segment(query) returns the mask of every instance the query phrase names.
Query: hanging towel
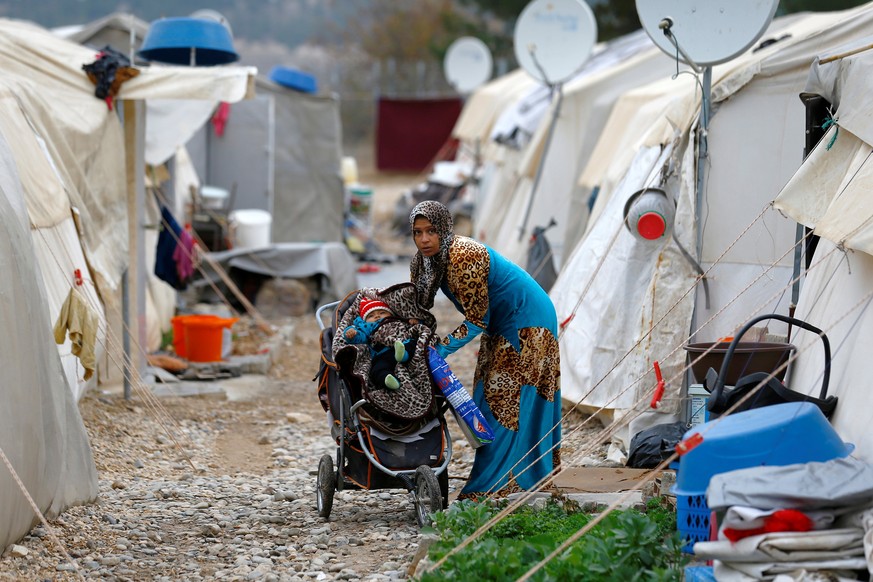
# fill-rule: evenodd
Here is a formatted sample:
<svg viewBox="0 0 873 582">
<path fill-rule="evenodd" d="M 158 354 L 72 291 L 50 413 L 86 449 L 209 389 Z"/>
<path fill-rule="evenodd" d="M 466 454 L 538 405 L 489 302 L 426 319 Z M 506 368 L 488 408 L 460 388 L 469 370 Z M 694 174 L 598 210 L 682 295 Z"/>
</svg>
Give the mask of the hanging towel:
<svg viewBox="0 0 873 582">
<path fill-rule="evenodd" d="M 161 229 L 157 243 L 154 273 L 157 277 L 166 282 L 175 289 L 184 291 L 188 283 L 180 281 L 177 264 L 174 258 L 178 243 L 181 237 L 182 229 L 168 209 L 161 205 Z"/>
<path fill-rule="evenodd" d="M 194 250 L 195 243 L 193 238 L 187 229 L 182 229 L 180 233 L 179 241 L 173 254 L 173 259 L 176 264 L 176 269 L 180 285 L 186 286 L 193 277 L 195 269 L 194 265 L 195 249 Z"/>
<path fill-rule="evenodd" d="M 72 347 L 71 352 L 78 357 L 82 365 L 85 369 L 84 380 L 89 380 L 96 369 L 96 360 L 95 351 L 98 323 L 98 316 L 88 303 L 85 297 L 77 288 L 72 287 L 63 305 L 58 319 L 54 327 L 54 337 L 57 344 L 63 344 L 68 332 Z"/>
</svg>

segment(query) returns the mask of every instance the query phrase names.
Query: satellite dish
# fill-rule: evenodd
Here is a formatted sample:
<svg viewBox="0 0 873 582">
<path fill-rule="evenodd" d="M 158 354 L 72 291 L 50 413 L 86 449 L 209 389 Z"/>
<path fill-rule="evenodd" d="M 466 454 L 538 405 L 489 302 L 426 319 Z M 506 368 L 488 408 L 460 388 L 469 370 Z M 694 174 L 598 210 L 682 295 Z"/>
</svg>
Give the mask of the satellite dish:
<svg viewBox="0 0 873 582">
<path fill-rule="evenodd" d="M 534 78 L 545 84 L 559 84 L 571 78 L 581 67 L 589 57 L 597 38 L 597 26 L 593 13 L 588 5 L 580 0 L 533 0 L 522 11 L 517 21 L 514 33 L 514 50 L 516 58 L 522 68 Z"/>
<path fill-rule="evenodd" d="M 229 21 L 224 15 L 217 11 L 212 9 L 199 9 L 192 13 L 189 17 L 204 19 L 218 22 L 224 26 L 233 37 L 233 33 Z"/>
<path fill-rule="evenodd" d="M 777 8 L 778 0 L 636 0 L 636 8 L 642 25 L 646 32 L 660 49 L 672 57 L 677 57 L 677 48 L 670 36 L 678 43 L 679 60 L 688 64 L 708 66 L 724 63 L 743 53 L 761 37 L 769 25 Z"/>
<path fill-rule="evenodd" d="M 471 92 L 491 78 L 493 65 L 491 53 L 485 43 L 474 37 L 460 37 L 449 46 L 444 61 L 444 73 L 447 80 L 459 93 L 466 94 Z"/>
</svg>

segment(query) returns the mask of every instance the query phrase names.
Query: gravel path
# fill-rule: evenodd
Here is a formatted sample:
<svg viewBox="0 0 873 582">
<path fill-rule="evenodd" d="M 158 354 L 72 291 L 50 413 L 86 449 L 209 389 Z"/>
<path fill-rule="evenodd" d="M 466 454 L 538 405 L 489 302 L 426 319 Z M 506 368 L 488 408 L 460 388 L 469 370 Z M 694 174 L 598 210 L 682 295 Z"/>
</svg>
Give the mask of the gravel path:
<svg viewBox="0 0 873 582">
<path fill-rule="evenodd" d="M 292 331 L 278 351 L 270 375 L 246 377 L 258 387 L 244 398 L 213 396 L 160 398 L 158 407 L 137 393 L 128 401 L 119 394 L 96 391 L 85 395 L 79 405 L 91 442 L 99 476 L 99 496 L 94 504 L 71 508 L 49 525 L 76 564 L 75 569 L 41 525 L 0 556 L 0 580 L 69 580 L 97 578 L 112 580 L 247 580 L 282 581 L 317 580 L 405 580 L 421 539 L 408 493 L 398 490 L 337 492 L 330 521 L 318 517 L 315 506 L 315 475 L 319 457 L 335 451 L 312 381 L 319 364 L 319 331 L 313 315 L 274 323 Z M 454 453 L 450 469 L 450 500 L 460 490 L 472 464 L 473 452 L 451 419 Z M 465 386 L 471 386 L 477 350 L 470 347 L 451 356 L 451 366 Z M 577 418 L 564 427 L 566 453 L 580 449 L 596 429 L 570 430 L 582 420 Z M 445 298 L 439 297 L 434 309 L 444 335 L 462 319 Z"/>
</svg>

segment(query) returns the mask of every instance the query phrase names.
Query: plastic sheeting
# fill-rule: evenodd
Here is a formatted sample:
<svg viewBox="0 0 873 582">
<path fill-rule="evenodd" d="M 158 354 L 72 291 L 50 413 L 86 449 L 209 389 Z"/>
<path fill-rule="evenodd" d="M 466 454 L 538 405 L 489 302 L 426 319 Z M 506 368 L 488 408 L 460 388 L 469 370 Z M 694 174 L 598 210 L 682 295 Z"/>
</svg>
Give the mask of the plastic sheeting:
<svg viewBox="0 0 873 582">
<path fill-rule="evenodd" d="M 326 279 L 323 288 L 328 297 L 325 301 L 339 300 L 358 288 L 355 261 L 347 247 L 341 243 L 280 243 L 256 249 L 237 249 L 210 254 L 210 258 L 227 270 L 232 267 L 266 276 L 284 278 L 304 278 L 316 275 L 323 275 Z M 206 280 L 218 281 L 219 277 L 207 263 L 202 263 Z M 205 284 L 205 280 L 199 280 L 194 283 L 200 285 Z"/>
<path fill-rule="evenodd" d="M 3 332 L 0 336 L 0 359 L 3 371 L 3 381 L 0 386 L 3 404 L 0 408 L 0 446 L 42 512 L 53 518 L 68 506 L 95 500 L 98 491 L 96 470 L 84 426 L 64 375 L 51 332 L 52 325 L 43 281 L 30 233 L 23 192 L 10 148 L 5 139 L 0 139 L 0 258 L 0 269 L 5 274 L 0 281 L 0 316 Z M 37 519 L 6 467 L 0 468 L 0 550 L 18 539 L 31 529 Z"/>
<path fill-rule="evenodd" d="M 632 409 L 643 394 L 655 385 L 651 362 L 658 359 L 666 380 L 675 376 L 683 365 L 684 354 L 669 352 L 687 333 L 693 305 L 685 292 L 694 283 L 694 272 L 671 239 L 648 244 L 635 238 L 624 226 L 623 211 L 626 199 L 642 187 L 657 184 L 659 170 L 670 155 L 655 147 L 643 149 L 588 237 L 579 244 L 561 272 L 550 294 L 558 313 L 558 320 L 567 322 L 561 338 L 562 397 L 569 402 L 579 402 L 594 408 Z M 672 182 L 671 192 L 678 191 L 677 228 L 684 245 L 691 246 L 694 239 L 692 190 L 688 174 L 681 186 Z M 669 395 L 660 409 L 664 412 L 676 412 L 679 408 L 677 399 Z M 652 328 L 678 302 L 664 325 Z M 687 148 L 685 163 L 693 153 L 693 148 Z M 632 358 L 623 358 L 630 350 Z"/>
<path fill-rule="evenodd" d="M 844 457 L 825 462 L 814 462 L 781 466 L 759 466 L 716 474 L 711 478 L 706 494 L 708 507 L 715 510 L 737 505 L 764 509 L 791 508 L 797 509 L 846 508 L 868 504 L 873 500 L 873 465 L 852 457 Z"/>
</svg>

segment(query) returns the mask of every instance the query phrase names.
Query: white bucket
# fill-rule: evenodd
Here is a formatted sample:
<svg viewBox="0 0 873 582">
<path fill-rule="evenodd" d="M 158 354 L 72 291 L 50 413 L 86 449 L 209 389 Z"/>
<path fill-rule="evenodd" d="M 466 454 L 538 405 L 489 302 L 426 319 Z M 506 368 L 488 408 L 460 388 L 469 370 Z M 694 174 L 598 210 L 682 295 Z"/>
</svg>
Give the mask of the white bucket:
<svg viewBox="0 0 873 582">
<path fill-rule="evenodd" d="M 270 234 L 272 217 L 269 212 L 258 209 L 243 209 L 233 211 L 230 215 L 230 224 L 234 248 L 254 248 L 268 246 L 271 240 Z"/>
</svg>

